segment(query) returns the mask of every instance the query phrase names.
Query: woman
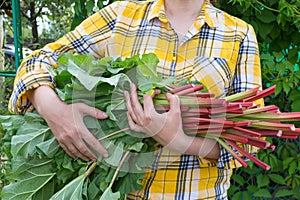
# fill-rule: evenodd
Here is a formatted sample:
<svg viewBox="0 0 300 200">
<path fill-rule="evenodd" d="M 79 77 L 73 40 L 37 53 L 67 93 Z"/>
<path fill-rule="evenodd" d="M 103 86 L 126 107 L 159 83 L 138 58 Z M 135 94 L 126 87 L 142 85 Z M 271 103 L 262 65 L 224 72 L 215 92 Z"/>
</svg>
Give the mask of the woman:
<svg viewBox="0 0 300 200">
<path fill-rule="evenodd" d="M 50 66 L 57 66 L 57 57 L 66 52 L 91 53 L 97 58 L 107 56 L 124 58 L 138 54 L 154 52 L 159 58 L 158 72 L 164 77 L 176 76 L 178 81 L 188 78 L 200 81 L 212 92 L 219 97 L 253 88 L 261 85 L 259 54 L 255 34 L 251 26 L 241 20 L 213 7 L 208 0 L 153 0 L 132 2 L 123 1 L 110 4 L 87 19 L 74 30 L 55 42 L 47 45 L 43 49 L 36 51 L 22 62 L 15 81 L 15 87 L 9 104 L 11 112 L 22 113 L 35 108 L 47 122 L 56 138 L 64 150 L 73 158 L 78 157 L 84 160 L 96 160 L 97 156 L 87 147 L 86 143 L 102 156 L 107 157 L 108 153 L 86 128 L 83 122 L 83 116 L 88 115 L 104 120 L 107 116 L 104 112 L 83 104 L 72 104 L 68 105 L 60 100 L 54 91 L 55 82 L 48 70 Z M 140 191 L 135 191 L 128 195 L 128 199 L 227 199 L 227 191 L 232 170 L 236 165 L 235 161 L 229 153 L 212 140 L 200 138 L 193 138 L 185 135 L 182 129 L 178 97 L 172 94 L 168 96 L 172 109 L 167 113 L 159 114 L 154 111 L 151 96 L 144 96 L 145 106 L 140 105 L 137 100 L 135 86 L 132 84 L 130 93 L 125 93 L 128 111 L 128 117 L 131 129 L 145 132 L 164 146 L 159 151 L 151 169 L 148 170 L 143 180 L 144 189 Z"/>
</svg>

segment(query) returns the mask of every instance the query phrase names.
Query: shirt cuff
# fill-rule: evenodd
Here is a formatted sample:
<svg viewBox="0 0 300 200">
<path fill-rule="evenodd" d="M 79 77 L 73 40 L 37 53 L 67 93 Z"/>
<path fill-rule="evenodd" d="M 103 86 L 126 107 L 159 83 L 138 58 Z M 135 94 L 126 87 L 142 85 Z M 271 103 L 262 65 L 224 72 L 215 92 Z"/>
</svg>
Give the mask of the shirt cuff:
<svg viewBox="0 0 300 200">
<path fill-rule="evenodd" d="M 22 114 L 33 109 L 33 107 L 27 96 L 28 89 L 29 90 L 34 89 L 42 85 L 47 85 L 53 88 L 54 88 L 55 83 L 53 78 L 49 73 L 45 73 L 43 74 L 37 74 L 39 75 L 32 74 L 28 74 L 17 81 L 14 86 L 14 89 L 10 98 L 8 108 L 11 113 Z"/>
</svg>

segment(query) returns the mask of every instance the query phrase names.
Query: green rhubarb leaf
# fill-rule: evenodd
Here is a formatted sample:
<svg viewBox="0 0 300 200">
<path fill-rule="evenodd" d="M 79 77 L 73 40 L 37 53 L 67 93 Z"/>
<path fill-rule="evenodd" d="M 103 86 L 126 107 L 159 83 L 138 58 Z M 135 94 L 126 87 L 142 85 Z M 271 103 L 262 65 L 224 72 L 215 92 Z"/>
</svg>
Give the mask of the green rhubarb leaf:
<svg viewBox="0 0 300 200">
<path fill-rule="evenodd" d="M 68 63 L 68 71 L 75 77 L 76 77 L 85 88 L 90 91 L 98 84 L 102 82 L 108 83 L 111 85 L 116 86 L 121 78 L 127 77 L 125 74 L 121 73 L 115 75 L 108 78 L 97 76 L 93 76 L 89 74 L 83 69 L 78 66 L 74 61 L 70 59 Z"/>
<path fill-rule="evenodd" d="M 32 196 L 32 200 L 43 200 L 50 199 L 51 197 L 55 192 L 55 183 L 52 178 L 52 180 L 47 183 L 44 187 L 39 190 Z"/>
<path fill-rule="evenodd" d="M 36 146 L 38 150 L 42 153 L 48 158 L 53 158 L 57 152 L 59 150 L 60 146 L 57 141 L 55 137 L 50 138 L 49 140 L 42 142 Z"/>
<path fill-rule="evenodd" d="M 3 187 L 1 196 L 3 200 L 24 199 L 29 199 L 49 182 L 56 174 L 50 172 L 53 171 L 52 160 L 42 159 L 33 159 L 29 160 L 16 160 L 12 162 L 13 166 L 13 170 L 11 174 L 8 174 L 8 178 L 15 180 L 11 181 L 10 184 Z"/>
<path fill-rule="evenodd" d="M 85 179 L 85 174 L 82 174 L 73 180 L 56 193 L 49 199 L 52 200 L 79 200 L 83 199 L 82 196 L 82 190 Z"/>
<path fill-rule="evenodd" d="M 120 192 L 113 193 L 111 189 L 112 188 L 107 188 L 104 192 L 100 198 L 100 200 L 118 200 L 120 197 Z"/>
<path fill-rule="evenodd" d="M 2 200 L 24 199 L 30 199 L 38 190 L 44 186 L 44 184 L 51 180 L 54 177 L 55 173 L 48 173 L 50 174 L 46 174 L 40 175 L 38 179 L 33 175 L 32 177 L 16 183 L 12 183 L 6 186 L 2 189 Z"/>
<path fill-rule="evenodd" d="M 125 194 L 129 193 L 133 191 L 140 190 L 142 189 L 142 185 L 141 181 L 144 177 L 144 173 L 128 173 L 120 180 L 122 181 L 117 182 L 116 187 L 115 185 L 116 190 L 120 192 L 121 194 Z"/>
<path fill-rule="evenodd" d="M 124 152 L 123 147 L 124 149 L 124 144 L 120 142 L 117 146 L 113 145 L 110 145 L 109 149 L 107 150 L 110 152 L 110 156 L 108 158 L 104 159 L 106 163 L 107 163 L 112 166 L 117 167 L 118 167 L 122 158 Z"/>
<path fill-rule="evenodd" d="M 16 180 L 16 181 L 25 179 L 31 176 L 31 174 L 37 174 L 35 175 L 48 173 L 52 171 L 53 171 L 53 167 L 51 163 L 52 161 L 53 163 L 53 159 L 48 159 L 32 158 L 28 159 L 20 158 L 22 159 L 17 158 L 19 159 L 13 159 L 11 165 L 11 169 L 9 169 L 7 174 L 9 179 L 12 180 Z"/>
<path fill-rule="evenodd" d="M 59 68 L 63 67 L 63 69 L 65 68 L 69 68 L 70 66 L 70 61 L 71 61 L 76 65 L 81 68 L 88 73 L 93 76 L 98 75 L 96 76 L 100 75 L 105 72 L 106 68 L 109 64 L 109 61 L 113 62 L 113 59 L 109 57 L 106 57 L 103 61 L 95 59 L 93 55 L 91 54 L 85 54 L 83 55 L 70 53 L 66 53 L 62 55 L 61 55 L 58 60 L 59 67 L 58 70 L 60 70 Z M 61 71 L 58 72 L 61 73 Z"/>
<path fill-rule="evenodd" d="M 128 147 L 128 150 L 137 151 L 135 152 L 140 152 L 144 145 L 144 143 L 142 142 L 139 142 L 135 143 L 135 144 Z"/>
<path fill-rule="evenodd" d="M 155 54 L 152 53 L 148 54 L 143 54 L 142 57 L 138 56 L 133 57 L 136 58 L 138 63 L 137 69 L 139 73 L 140 73 L 145 76 L 150 77 L 156 79 L 154 78 L 160 79 L 160 77 L 158 76 L 156 68 L 158 63 L 159 63 L 159 60 Z"/>
<path fill-rule="evenodd" d="M 47 127 L 40 124 L 35 124 L 37 123 L 31 124 L 27 123 L 18 130 L 17 135 L 12 137 L 11 145 L 11 152 L 14 157 L 23 156 L 21 157 L 27 158 L 28 156 L 32 156 L 36 151 L 36 146 L 42 142 L 44 141 L 45 137 L 46 137 L 51 134 L 50 128 Z"/>
<path fill-rule="evenodd" d="M 100 80 L 100 77 L 96 76 L 92 76 L 90 75 L 84 70 L 77 65 L 76 64 L 73 60 L 69 60 L 68 65 L 69 66 L 68 69 L 69 72 L 78 79 L 83 86 L 90 91 L 95 87 Z"/>
</svg>

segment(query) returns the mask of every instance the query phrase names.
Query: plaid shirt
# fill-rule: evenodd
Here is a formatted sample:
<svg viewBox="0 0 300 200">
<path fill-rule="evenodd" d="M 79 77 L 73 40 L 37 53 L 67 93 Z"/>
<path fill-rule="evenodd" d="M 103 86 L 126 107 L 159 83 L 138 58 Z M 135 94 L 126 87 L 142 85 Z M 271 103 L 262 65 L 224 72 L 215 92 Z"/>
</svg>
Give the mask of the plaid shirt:
<svg viewBox="0 0 300 200">
<path fill-rule="evenodd" d="M 166 18 L 163 0 L 152 0 L 131 2 L 123 1 L 113 3 L 107 6 L 87 19 L 73 31 L 53 43 L 47 45 L 23 60 L 16 77 L 14 90 L 10 100 L 9 108 L 11 112 L 22 113 L 33 108 L 25 95 L 27 90 L 46 84 L 55 87 L 55 82 L 48 70 L 50 66 L 57 66 L 57 59 L 60 54 L 67 52 L 77 52 L 81 54 L 91 53 L 97 58 L 108 56 L 125 58 L 138 54 L 155 53 L 160 60 L 158 70 L 164 77 L 176 76 L 179 81 L 188 78 L 198 80 L 219 97 L 253 88 L 261 85 L 261 77 L 259 53 L 255 34 L 253 28 L 248 24 L 241 20 L 213 7 L 208 0 L 206 1 L 198 18 L 189 29 L 183 40 L 179 43 L 178 37 Z M 134 192 L 128 195 L 128 199 L 209 199 L 227 199 L 226 191 L 229 187 L 232 168 L 239 166 L 228 152 L 221 147 L 221 155 L 217 162 L 212 162 L 197 156 L 179 155 L 163 148 L 159 151 L 152 169 L 148 169 L 143 182 L 144 190 Z"/>
</svg>

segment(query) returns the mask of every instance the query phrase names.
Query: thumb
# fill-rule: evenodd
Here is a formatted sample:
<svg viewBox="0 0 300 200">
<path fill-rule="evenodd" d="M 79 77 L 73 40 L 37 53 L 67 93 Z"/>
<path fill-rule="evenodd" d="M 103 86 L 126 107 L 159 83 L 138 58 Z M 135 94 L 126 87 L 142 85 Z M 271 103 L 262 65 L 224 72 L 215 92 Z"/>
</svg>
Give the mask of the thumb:
<svg viewBox="0 0 300 200">
<path fill-rule="evenodd" d="M 79 108 L 84 115 L 88 115 L 95 118 L 100 119 L 105 119 L 109 116 L 106 113 L 98 109 L 87 105 L 83 103 L 80 103 L 78 104 Z"/>
</svg>

